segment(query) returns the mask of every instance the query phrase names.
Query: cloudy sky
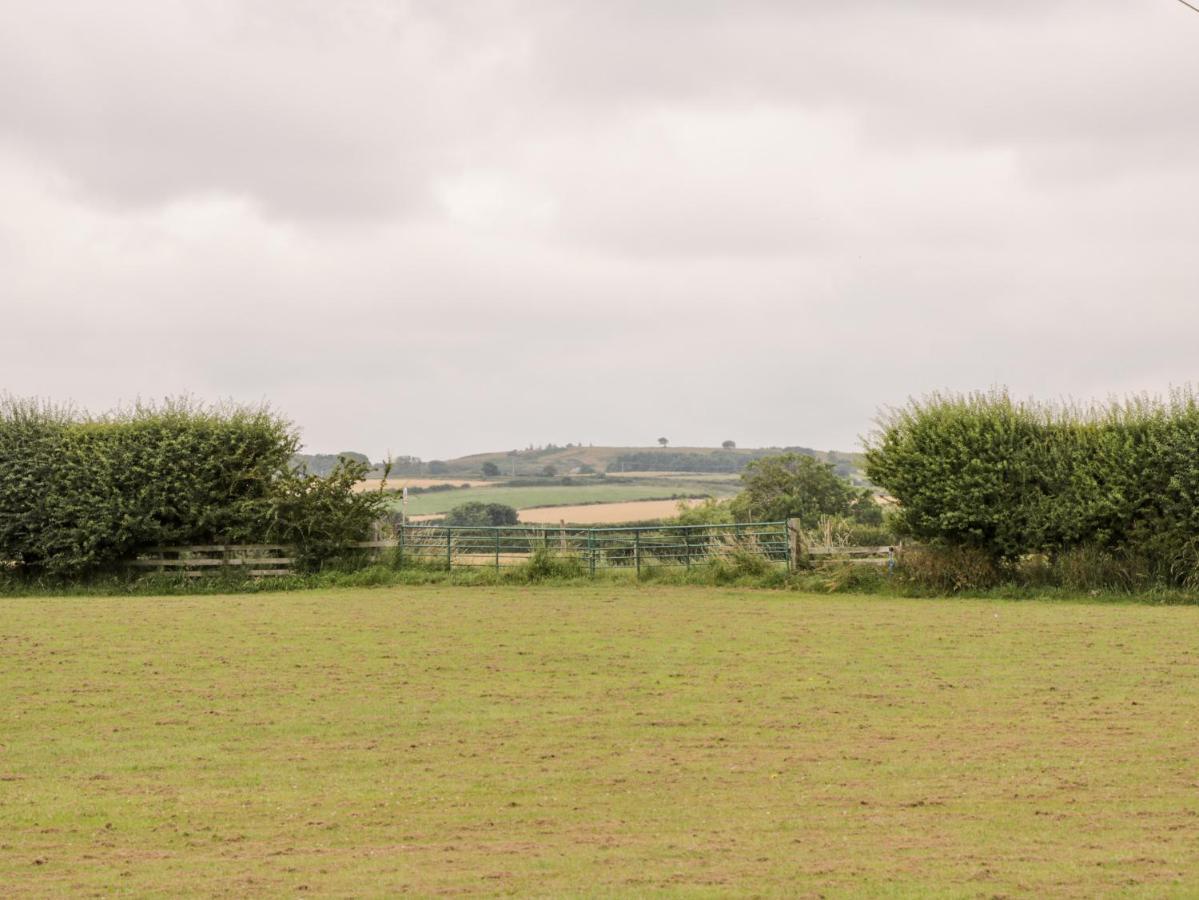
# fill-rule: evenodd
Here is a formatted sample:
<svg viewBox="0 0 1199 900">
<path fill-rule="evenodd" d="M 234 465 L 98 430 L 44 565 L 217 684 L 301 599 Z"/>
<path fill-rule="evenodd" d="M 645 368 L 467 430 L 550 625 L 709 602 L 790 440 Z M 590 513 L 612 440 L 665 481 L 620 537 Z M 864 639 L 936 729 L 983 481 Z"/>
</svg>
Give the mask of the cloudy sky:
<svg viewBox="0 0 1199 900">
<path fill-rule="evenodd" d="M 774 0 L 478 0 L 115 0 L 0 1 L 0 389 L 102 408 L 168 393 L 269 402 L 300 424 L 310 449 L 441 456 L 539 443 L 716 443 L 853 449 L 879 407 L 933 390 L 1002 385 L 1043 398 L 1161 390 L 1196 379 L 1199 349 L 1199 15 L 1174 0 Z"/>
</svg>

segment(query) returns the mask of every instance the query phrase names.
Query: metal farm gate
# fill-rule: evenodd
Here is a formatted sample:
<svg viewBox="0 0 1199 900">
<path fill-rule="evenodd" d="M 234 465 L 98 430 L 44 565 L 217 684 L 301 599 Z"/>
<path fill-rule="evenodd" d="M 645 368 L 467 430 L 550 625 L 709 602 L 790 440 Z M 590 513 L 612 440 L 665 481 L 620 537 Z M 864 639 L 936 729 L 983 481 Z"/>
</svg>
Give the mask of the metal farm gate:
<svg viewBox="0 0 1199 900">
<path fill-rule="evenodd" d="M 739 553 L 752 553 L 789 567 L 792 562 L 792 537 L 786 522 L 707 525 L 586 528 L 563 526 L 453 526 L 414 524 L 399 526 L 396 540 L 371 542 L 376 548 L 394 547 L 400 564 L 415 562 L 437 564 L 450 568 L 469 566 L 489 566 L 497 569 L 526 562 L 539 550 L 576 558 L 592 574 L 601 569 L 621 569 L 639 572 L 648 567 L 675 566 L 689 567 L 716 558 L 727 558 Z"/>
</svg>

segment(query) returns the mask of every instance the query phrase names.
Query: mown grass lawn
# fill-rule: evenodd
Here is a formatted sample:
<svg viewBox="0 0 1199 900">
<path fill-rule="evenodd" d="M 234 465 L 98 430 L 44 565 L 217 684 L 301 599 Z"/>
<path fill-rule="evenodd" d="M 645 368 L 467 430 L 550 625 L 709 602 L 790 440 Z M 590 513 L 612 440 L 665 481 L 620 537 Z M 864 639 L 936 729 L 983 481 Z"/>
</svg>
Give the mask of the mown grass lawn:
<svg viewBox="0 0 1199 900">
<path fill-rule="evenodd" d="M 417 587 L 220 597 L 1 599 L 0 607 L 0 882 L 5 896 L 106 893 L 180 895 L 472 893 L 711 895 L 1196 895 L 1199 884 L 1199 608 L 1028 602 L 926 601 L 601 584 L 577 587 Z"/>
</svg>

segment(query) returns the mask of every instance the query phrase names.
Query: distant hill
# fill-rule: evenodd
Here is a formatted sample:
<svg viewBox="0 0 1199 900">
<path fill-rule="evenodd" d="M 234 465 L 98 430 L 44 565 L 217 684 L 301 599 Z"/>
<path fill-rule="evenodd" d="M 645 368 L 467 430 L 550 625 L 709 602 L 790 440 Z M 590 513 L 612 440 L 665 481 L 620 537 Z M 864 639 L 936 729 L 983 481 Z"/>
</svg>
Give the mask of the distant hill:
<svg viewBox="0 0 1199 900">
<path fill-rule="evenodd" d="M 861 479 L 862 454 L 834 451 L 819 451 L 804 447 L 740 448 L 682 447 L 609 447 L 570 445 L 563 447 L 551 445 L 543 448 L 473 454 L 449 460 L 432 460 L 424 463 L 420 474 L 454 476 L 479 476 L 485 463 L 492 463 L 506 476 L 538 476 L 550 465 L 559 476 L 590 471 L 618 474 L 644 472 L 739 473 L 753 459 L 789 452 L 802 454 L 831 463 L 842 476 L 857 480 Z"/>
<path fill-rule="evenodd" d="M 293 468 L 306 470 L 309 474 L 323 476 L 330 474 L 336 466 L 339 460 L 344 457 L 371 465 L 371 461 L 366 455 L 355 451 L 343 451 L 335 454 L 294 454 L 291 461 Z"/>
</svg>

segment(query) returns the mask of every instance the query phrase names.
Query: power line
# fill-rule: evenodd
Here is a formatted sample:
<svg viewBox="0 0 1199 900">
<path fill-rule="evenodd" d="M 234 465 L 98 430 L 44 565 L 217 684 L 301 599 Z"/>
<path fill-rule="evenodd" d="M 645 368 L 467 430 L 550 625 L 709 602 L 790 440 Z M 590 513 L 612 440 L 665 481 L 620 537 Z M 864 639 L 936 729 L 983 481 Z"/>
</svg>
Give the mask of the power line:
<svg viewBox="0 0 1199 900">
<path fill-rule="evenodd" d="M 1199 12 L 1199 7 L 1192 4 L 1186 0 L 1177 0 L 1185 6 L 1194 11 Z"/>
</svg>

